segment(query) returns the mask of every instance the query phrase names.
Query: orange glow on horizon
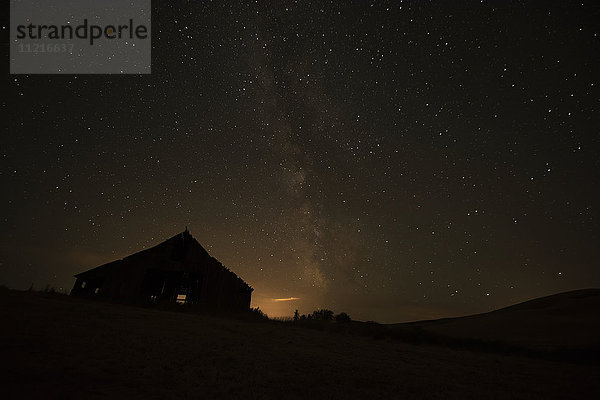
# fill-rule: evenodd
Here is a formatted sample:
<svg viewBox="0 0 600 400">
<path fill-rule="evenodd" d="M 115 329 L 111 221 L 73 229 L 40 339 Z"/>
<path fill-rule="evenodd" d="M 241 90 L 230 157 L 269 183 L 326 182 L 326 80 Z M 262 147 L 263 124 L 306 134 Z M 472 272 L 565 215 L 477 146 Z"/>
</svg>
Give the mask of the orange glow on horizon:
<svg viewBox="0 0 600 400">
<path fill-rule="evenodd" d="M 258 307 L 271 318 L 284 317 L 291 317 L 293 314 L 295 309 L 300 307 L 300 303 L 305 302 L 299 297 L 274 297 L 278 294 L 260 295 L 252 298 L 252 307 Z"/>
<path fill-rule="evenodd" d="M 289 301 L 300 300 L 300 298 L 296 297 L 290 297 L 288 298 L 276 298 L 272 300 L 275 302 L 280 302 Z"/>
</svg>

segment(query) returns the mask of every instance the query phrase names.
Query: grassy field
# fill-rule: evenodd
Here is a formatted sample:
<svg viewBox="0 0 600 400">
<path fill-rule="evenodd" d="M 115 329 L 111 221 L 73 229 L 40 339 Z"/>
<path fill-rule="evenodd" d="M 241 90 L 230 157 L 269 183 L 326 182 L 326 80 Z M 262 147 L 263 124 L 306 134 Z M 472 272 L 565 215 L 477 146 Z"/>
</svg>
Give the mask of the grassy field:
<svg viewBox="0 0 600 400">
<path fill-rule="evenodd" d="M 598 366 L 447 348 L 442 346 L 417 345 L 387 338 L 377 339 L 360 335 L 325 331 L 269 321 L 252 321 L 116 305 L 41 293 L 3 290 L 0 294 L 1 397 L 11 399 L 131 398 L 160 399 L 167 398 L 238 399 L 374 399 L 379 398 L 426 399 L 500 399 L 597 398 L 600 394 L 600 370 Z"/>
</svg>

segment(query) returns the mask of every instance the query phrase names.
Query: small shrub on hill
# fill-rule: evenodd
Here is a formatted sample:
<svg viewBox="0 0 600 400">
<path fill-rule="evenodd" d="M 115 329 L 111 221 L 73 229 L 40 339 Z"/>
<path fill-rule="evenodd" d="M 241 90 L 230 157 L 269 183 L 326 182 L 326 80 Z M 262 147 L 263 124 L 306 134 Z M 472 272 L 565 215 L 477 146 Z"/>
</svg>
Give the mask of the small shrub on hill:
<svg viewBox="0 0 600 400">
<path fill-rule="evenodd" d="M 351 320 L 350 316 L 346 313 L 344 312 L 338 313 L 335 317 L 336 322 L 341 323 L 348 322 L 352 321 Z"/>
</svg>

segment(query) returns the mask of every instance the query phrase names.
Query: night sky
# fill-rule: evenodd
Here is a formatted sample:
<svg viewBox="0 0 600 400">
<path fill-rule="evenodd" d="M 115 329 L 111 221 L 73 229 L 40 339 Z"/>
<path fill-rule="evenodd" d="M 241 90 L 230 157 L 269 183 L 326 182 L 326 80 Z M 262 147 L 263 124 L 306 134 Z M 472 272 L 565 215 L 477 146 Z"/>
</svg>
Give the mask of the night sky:
<svg viewBox="0 0 600 400">
<path fill-rule="evenodd" d="M 152 13 L 152 75 L 6 75 L 2 93 L 1 200 L 0 283 L 20 289 L 50 285 L 69 291 L 74 281 L 71 275 L 155 245 L 189 227 L 191 234 L 215 257 L 255 288 L 252 302 L 272 316 L 306 313 L 321 307 L 347 312 L 355 319 L 395 322 L 482 312 L 532 298 L 572 289 L 600 286 L 599 45 L 600 6 L 592 2 L 443 2 L 322 2 L 266 1 L 257 3 L 156 1 Z M 8 41 L 7 20 L 2 31 Z"/>
</svg>

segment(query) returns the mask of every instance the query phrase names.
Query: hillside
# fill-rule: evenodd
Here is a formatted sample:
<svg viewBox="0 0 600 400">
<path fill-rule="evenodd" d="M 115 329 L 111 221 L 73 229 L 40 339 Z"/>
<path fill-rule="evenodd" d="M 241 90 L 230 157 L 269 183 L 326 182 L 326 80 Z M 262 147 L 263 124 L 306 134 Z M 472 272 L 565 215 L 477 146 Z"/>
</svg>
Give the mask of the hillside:
<svg viewBox="0 0 600 400">
<path fill-rule="evenodd" d="M 187 313 L 138 308 L 47 294 L 1 290 L 0 295 L 0 352 L 0 370 L 3 398 L 33 398 L 56 399 L 140 398 L 149 399 L 176 398 L 304 399 L 341 398 L 465 399 L 596 398 L 600 390 L 600 371 L 597 365 L 582 365 L 529 358 L 451 349 L 439 346 L 412 345 L 400 341 L 321 331 L 282 323 L 221 318 Z"/>
<path fill-rule="evenodd" d="M 399 324 L 394 325 L 402 329 L 418 329 L 432 334 L 461 339 L 470 339 L 491 342 L 500 342 L 519 347 L 541 351 L 574 350 L 600 349 L 600 293 L 600 289 L 586 289 L 567 292 L 528 301 L 487 313 L 463 317 Z"/>
</svg>

